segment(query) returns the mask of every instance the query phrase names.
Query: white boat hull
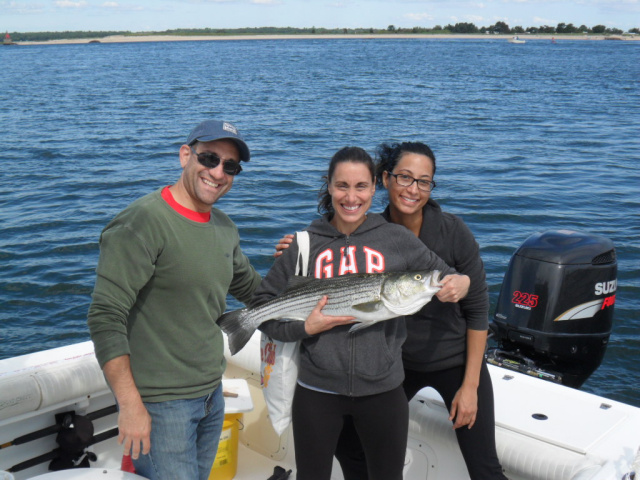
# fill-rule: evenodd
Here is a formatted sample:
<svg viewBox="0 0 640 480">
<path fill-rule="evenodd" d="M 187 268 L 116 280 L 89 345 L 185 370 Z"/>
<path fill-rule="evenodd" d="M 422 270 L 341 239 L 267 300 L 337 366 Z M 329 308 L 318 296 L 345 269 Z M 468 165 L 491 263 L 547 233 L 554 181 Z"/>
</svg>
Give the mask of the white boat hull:
<svg viewBox="0 0 640 480">
<path fill-rule="evenodd" d="M 632 470 L 640 442 L 640 409 L 604 398 L 490 365 L 495 397 L 497 450 L 506 475 L 512 480 L 621 480 Z M 84 415 L 114 404 L 114 399 L 106 384 L 93 354 L 92 343 L 79 344 L 0 361 L 0 472 L 57 448 L 54 434 L 18 445 L 11 443 L 26 434 L 55 425 L 55 414 L 71 410 Z M 256 335 L 248 346 L 232 358 L 228 355 L 227 378 L 246 379 L 254 408 L 243 416 L 236 480 L 264 480 L 271 476 L 276 465 L 293 470 L 291 479 L 295 479 L 293 441 L 290 428 L 280 437 L 272 430 L 261 393 L 259 370 L 259 341 Z M 445 407 L 437 392 L 424 388 L 410 403 L 410 431 L 404 479 L 413 480 L 463 480 L 469 478 Z M 98 456 L 92 467 L 112 472 L 121 468 L 122 450 L 114 437 L 89 447 Z M 16 480 L 28 479 L 47 473 L 49 461 L 13 473 Z M 95 435 L 112 429 L 117 425 L 116 413 L 94 420 Z M 342 480 L 340 469 L 336 465 L 332 479 Z"/>
</svg>

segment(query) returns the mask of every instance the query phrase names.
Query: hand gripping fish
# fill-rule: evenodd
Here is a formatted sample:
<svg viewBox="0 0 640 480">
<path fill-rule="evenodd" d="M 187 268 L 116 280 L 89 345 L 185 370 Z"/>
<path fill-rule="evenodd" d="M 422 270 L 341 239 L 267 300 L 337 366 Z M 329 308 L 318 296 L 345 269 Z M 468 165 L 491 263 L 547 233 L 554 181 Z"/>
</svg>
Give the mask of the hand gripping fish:
<svg viewBox="0 0 640 480">
<path fill-rule="evenodd" d="M 266 321 L 283 319 L 305 321 L 318 302 L 324 295 L 328 295 L 328 301 L 321 312 L 326 315 L 339 316 L 353 316 L 360 323 L 353 325 L 349 331 L 354 332 L 377 322 L 415 313 L 431 300 L 442 286 L 439 282 L 440 270 L 431 271 L 391 272 L 375 274 L 351 274 L 328 279 L 319 279 L 297 276 L 293 277 L 282 294 L 256 307 L 241 309 L 225 313 L 217 321 L 220 327 L 228 336 L 230 350 L 233 355 L 243 348 L 260 324 Z"/>
</svg>

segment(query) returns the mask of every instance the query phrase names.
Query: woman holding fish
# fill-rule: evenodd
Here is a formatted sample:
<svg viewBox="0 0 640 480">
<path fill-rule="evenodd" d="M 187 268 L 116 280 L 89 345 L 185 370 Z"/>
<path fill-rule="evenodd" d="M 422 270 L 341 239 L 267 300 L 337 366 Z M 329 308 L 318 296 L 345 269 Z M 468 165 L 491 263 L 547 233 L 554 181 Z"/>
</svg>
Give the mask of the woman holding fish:
<svg viewBox="0 0 640 480">
<path fill-rule="evenodd" d="M 299 373 L 292 411 L 297 473 L 298 480 L 327 480 L 331 477 L 332 460 L 345 418 L 352 419 L 365 453 L 368 473 L 370 480 L 401 480 L 408 434 L 408 403 L 402 387 L 404 372 L 401 355 L 401 349 L 406 337 L 404 318 L 374 322 L 353 332 L 351 324 L 358 319 L 351 316 L 328 316 L 323 313 L 323 307 L 331 305 L 331 297 L 323 296 L 304 322 L 271 320 L 261 324 L 260 329 L 274 339 L 285 341 L 301 341 Z M 330 163 L 317 211 L 324 215 L 307 226 L 310 237 L 309 267 L 311 276 L 321 279 L 353 274 L 436 269 L 443 272 L 442 284 L 458 283 L 468 287 L 469 277 L 449 274 L 456 273 L 436 256 L 414 235 L 404 227 L 388 222 L 379 215 L 368 213 L 375 190 L 375 166 L 370 156 L 362 148 L 346 147 L 336 153 Z M 258 305 L 277 297 L 284 291 L 296 269 L 298 246 L 294 241 L 289 249 L 277 259 L 255 294 L 253 304 Z M 363 311 L 379 307 L 371 303 L 360 307 Z"/>
<path fill-rule="evenodd" d="M 440 207 L 429 195 L 435 186 L 434 177 L 436 169 L 435 155 L 427 145 L 415 141 L 390 145 L 384 144 L 378 148 L 377 178 L 380 185 L 388 190 L 389 204 L 382 215 L 388 221 L 404 226 L 447 263 L 471 278 L 471 284 L 467 296 L 457 304 L 445 303 L 434 300 L 417 313 L 406 317 L 408 337 L 403 347 L 403 359 L 405 371 L 404 391 L 410 400 L 421 388 L 432 387 L 441 395 L 448 409 L 471 480 L 506 480 L 496 453 L 494 403 L 491 380 L 484 358 L 487 337 L 489 304 L 484 269 L 477 243 L 469 229 L 459 217 L 442 211 Z M 367 480 L 366 463 L 353 426 L 347 424 L 336 455 L 340 461 L 346 480 Z"/>
<path fill-rule="evenodd" d="M 459 272 L 471 277 L 471 285 L 468 292 L 456 282 L 450 282 L 437 293 L 437 300 L 429 303 L 419 313 L 406 317 L 408 338 L 403 347 L 403 358 L 405 369 L 404 391 L 410 400 L 421 388 L 432 387 L 438 391 L 446 403 L 471 480 L 506 480 L 496 453 L 494 403 L 491 379 L 484 361 L 488 324 L 488 299 L 484 268 L 477 243 L 469 229 L 460 218 L 442 211 L 439 205 L 431 197 L 436 169 L 435 155 L 426 144 L 418 142 L 406 142 L 392 145 L 382 144 L 378 149 L 377 179 L 380 186 L 388 189 L 389 203 L 382 215 L 386 220 L 406 227 L 429 248 Z M 347 421 L 336 452 L 346 480 L 366 480 L 371 478 L 367 473 L 365 456 L 352 423 Z M 285 236 L 276 247 L 279 252 L 287 247 L 293 237 Z M 463 298 L 458 304 L 444 303 L 452 297 Z"/>
</svg>

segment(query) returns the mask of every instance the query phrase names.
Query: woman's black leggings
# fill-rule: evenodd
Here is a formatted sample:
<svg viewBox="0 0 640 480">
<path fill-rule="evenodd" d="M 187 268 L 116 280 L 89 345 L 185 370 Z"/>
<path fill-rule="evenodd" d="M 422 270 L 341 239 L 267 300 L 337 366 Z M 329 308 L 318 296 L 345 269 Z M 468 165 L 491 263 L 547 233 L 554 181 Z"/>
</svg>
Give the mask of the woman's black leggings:
<svg viewBox="0 0 640 480">
<path fill-rule="evenodd" d="M 456 436 L 471 479 L 476 480 L 508 480 L 503 473 L 496 451 L 494 403 L 491 379 L 487 366 L 483 363 L 478 390 L 478 411 L 473 428 L 462 427 L 455 430 Z M 463 381 L 465 368 L 461 366 L 434 372 L 422 372 L 405 369 L 404 388 L 407 398 L 411 399 L 422 388 L 433 387 L 442 397 L 449 411 L 453 400 Z M 336 454 L 342 468 L 345 480 L 371 480 L 363 466 L 367 455 L 359 445 L 357 433 L 347 424 L 341 436 Z"/>
<path fill-rule="evenodd" d="M 366 463 L 369 480 L 401 480 L 406 450 L 408 429 L 408 401 L 401 386 L 391 391 L 379 394 L 361 397 L 352 397 L 318 392 L 297 385 L 292 408 L 292 416 L 295 450 L 297 480 L 329 480 L 337 444 L 346 419 L 350 420 L 359 438 L 367 460 Z"/>
</svg>

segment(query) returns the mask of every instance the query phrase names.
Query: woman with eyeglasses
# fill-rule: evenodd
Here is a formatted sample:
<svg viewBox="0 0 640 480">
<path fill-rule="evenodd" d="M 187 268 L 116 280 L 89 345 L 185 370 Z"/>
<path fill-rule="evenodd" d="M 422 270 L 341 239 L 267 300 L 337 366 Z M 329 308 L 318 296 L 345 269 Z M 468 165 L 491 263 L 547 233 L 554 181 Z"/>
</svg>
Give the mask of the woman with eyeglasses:
<svg viewBox="0 0 640 480">
<path fill-rule="evenodd" d="M 387 221 L 405 226 L 431 250 L 457 271 L 470 277 L 471 283 L 467 294 L 463 285 L 453 282 L 446 286 L 454 297 L 465 297 L 457 303 L 444 303 L 435 298 L 419 312 L 406 318 L 408 336 L 403 346 L 404 388 L 407 398 L 411 399 L 422 388 L 433 387 L 442 397 L 449 410 L 452 423 L 471 479 L 506 480 L 497 456 L 495 442 L 494 400 L 491 380 L 484 358 L 488 326 L 489 301 L 485 273 L 478 246 L 471 231 L 459 217 L 443 211 L 435 200 L 431 198 L 431 192 L 436 185 L 434 178 L 436 170 L 435 156 L 429 146 L 419 142 L 406 142 L 397 144 L 383 144 L 378 147 L 377 179 L 380 186 L 388 190 L 389 203 L 382 215 Z M 367 479 L 362 453 L 353 432 L 346 428 L 336 455 L 341 463 L 346 480 Z M 441 291 L 437 298 L 448 293 Z"/>
<path fill-rule="evenodd" d="M 377 150 L 378 161 L 376 171 L 378 184 L 388 191 L 389 203 L 382 215 L 388 222 L 403 225 L 449 265 L 472 279 L 470 287 L 455 277 L 443 287 L 434 299 L 419 312 L 406 318 L 408 337 L 403 346 L 403 358 L 405 378 L 403 386 L 408 400 L 424 387 L 433 387 L 444 398 L 471 479 L 506 480 L 496 454 L 494 407 L 492 384 L 484 359 L 488 325 L 488 295 L 484 269 L 478 245 L 469 229 L 459 217 L 442 211 L 437 202 L 431 198 L 431 192 L 436 185 L 434 178 L 436 170 L 435 156 L 429 146 L 419 142 L 406 142 L 397 144 L 381 144 Z M 368 480 L 365 456 L 352 423 L 347 418 L 336 452 L 342 468 L 345 480 Z M 289 234 L 278 242 L 276 255 L 292 242 Z"/>
<path fill-rule="evenodd" d="M 332 299 L 324 297 L 304 322 L 266 321 L 259 328 L 272 338 L 282 341 L 301 341 L 298 380 L 293 400 L 292 417 L 296 463 L 296 478 L 300 480 L 330 480 L 336 446 L 346 417 L 352 419 L 366 456 L 365 470 L 371 480 L 402 480 L 408 429 L 408 403 L 402 387 L 403 371 L 401 352 L 406 335 L 405 323 L 403 317 L 379 322 L 351 333 L 353 318 L 323 316 L 321 308 Z M 444 283 L 453 279 L 468 284 L 469 278 L 451 274 L 456 273 L 406 229 L 387 222 L 378 214 L 368 213 L 374 195 L 376 178 L 374 161 L 362 148 L 345 146 L 332 157 L 319 200 L 318 212 L 323 216 L 315 220 L 305 229 L 309 232 L 309 275 L 318 278 L 330 278 L 358 273 L 376 273 L 413 270 L 441 270 Z M 260 304 L 273 298 L 284 290 L 295 271 L 298 254 L 298 245 L 294 240 L 289 249 L 277 259 L 254 295 L 253 304 Z"/>
</svg>

